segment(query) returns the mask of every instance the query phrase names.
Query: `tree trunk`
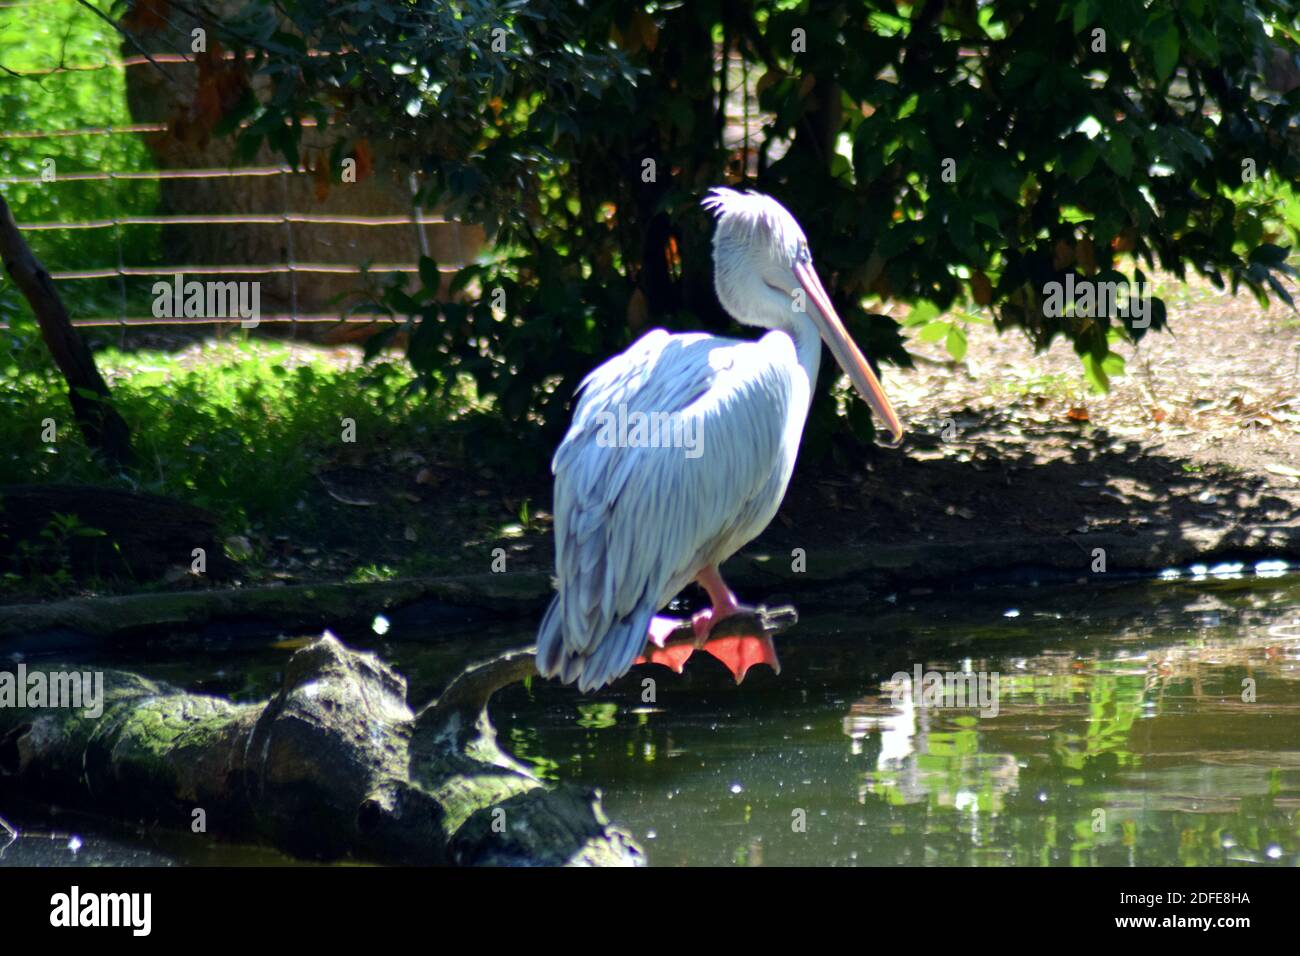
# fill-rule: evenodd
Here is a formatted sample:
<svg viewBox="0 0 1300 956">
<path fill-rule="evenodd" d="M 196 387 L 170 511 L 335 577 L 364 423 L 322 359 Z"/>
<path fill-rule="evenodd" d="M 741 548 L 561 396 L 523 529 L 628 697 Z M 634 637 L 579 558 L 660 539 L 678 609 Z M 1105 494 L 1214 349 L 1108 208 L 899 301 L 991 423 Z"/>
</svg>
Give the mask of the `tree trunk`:
<svg viewBox="0 0 1300 956">
<path fill-rule="evenodd" d="M 20 233 L 5 199 L 0 194 L 0 255 L 10 276 L 28 301 L 36 316 L 44 340 L 55 362 L 68 384 L 70 401 L 74 416 L 89 446 L 119 467 L 126 467 L 132 460 L 128 425 L 112 406 L 108 386 L 96 367 L 91 351 L 72 325 L 68 314 L 56 292 L 49 274 L 36 258 Z"/>
</svg>

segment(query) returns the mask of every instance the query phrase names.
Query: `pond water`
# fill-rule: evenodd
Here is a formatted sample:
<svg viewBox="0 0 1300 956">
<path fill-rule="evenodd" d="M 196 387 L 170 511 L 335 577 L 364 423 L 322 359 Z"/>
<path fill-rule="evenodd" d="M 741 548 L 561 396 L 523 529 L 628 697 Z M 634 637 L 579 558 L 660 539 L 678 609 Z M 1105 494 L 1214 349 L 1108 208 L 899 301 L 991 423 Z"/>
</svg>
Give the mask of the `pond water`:
<svg viewBox="0 0 1300 956">
<path fill-rule="evenodd" d="M 653 865 L 1296 865 L 1300 860 L 1300 575 L 1238 574 L 1228 568 L 1174 579 L 1043 587 L 988 587 L 949 594 L 903 593 L 855 613 L 804 608 L 800 624 L 777 639 L 783 673 L 756 666 L 739 688 L 721 664 L 698 652 L 681 675 L 649 665 L 602 693 L 587 696 L 537 680 L 499 692 L 490 710 L 504 745 L 546 777 L 601 789 L 608 816 L 635 834 Z M 211 844 L 196 837 L 93 831 L 81 820 L 76 853 L 53 837 L 19 841 L 0 862 L 81 862 L 283 862 L 276 854 Z M 212 645 L 202 658 L 168 664 L 157 647 L 124 666 L 205 691 L 256 700 L 272 691 L 280 665 L 299 640 Z M 438 641 L 395 623 L 385 636 L 364 641 L 410 678 L 413 702 L 429 699 L 468 644 L 484 656 L 532 639 L 522 628 L 482 629 Z M 927 673 L 975 679 L 937 694 Z M 997 695 L 959 700 L 963 686 Z M 896 679 L 921 667 L 922 681 Z"/>
</svg>

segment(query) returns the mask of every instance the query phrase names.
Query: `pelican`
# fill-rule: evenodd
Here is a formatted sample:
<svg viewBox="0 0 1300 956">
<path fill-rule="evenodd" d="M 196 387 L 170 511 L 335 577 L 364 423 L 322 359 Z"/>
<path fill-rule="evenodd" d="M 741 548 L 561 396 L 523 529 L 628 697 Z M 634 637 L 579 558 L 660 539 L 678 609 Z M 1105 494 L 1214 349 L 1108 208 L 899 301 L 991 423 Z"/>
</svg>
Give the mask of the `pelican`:
<svg viewBox="0 0 1300 956">
<path fill-rule="evenodd" d="M 657 614 L 690 582 L 701 584 L 712 605 L 691 618 L 696 647 L 705 647 L 713 627 L 742 608 L 720 575 L 718 566 L 767 527 L 783 499 L 791 476 L 817 377 L 823 340 L 854 386 L 898 442 L 904 430 L 876 375 L 845 329 L 814 270 L 806 237 L 795 218 L 775 199 L 756 192 L 714 188 L 702 203 L 717 218 L 713 244 L 716 293 L 721 304 L 739 323 L 769 330 L 757 341 L 654 329 L 584 378 L 570 428 L 553 457 L 556 593 L 539 628 L 537 670 L 585 692 L 604 686 L 627 672 L 650 642 L 659 645 L 684 622 Z"/>
</svg>

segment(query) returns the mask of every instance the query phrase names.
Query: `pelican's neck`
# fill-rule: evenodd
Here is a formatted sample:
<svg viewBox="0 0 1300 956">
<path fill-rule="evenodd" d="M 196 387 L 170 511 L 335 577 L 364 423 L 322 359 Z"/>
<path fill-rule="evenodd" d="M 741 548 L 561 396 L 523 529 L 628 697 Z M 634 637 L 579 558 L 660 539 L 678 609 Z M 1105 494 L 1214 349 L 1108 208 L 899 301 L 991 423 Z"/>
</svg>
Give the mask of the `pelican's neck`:
<svg viewBox="0 0 1300 956">
<path fill-rule="evenodd" d="M 783 323 L 780 329 L 788 335 L 794 343 L 799 364 L 804 370 L 808 378 L 810 399 L 817 380 L 821 355 L 821 339 L 813 320 L 805 313 L 795 313 Z"/>
<path fill-rule="evenodd" d="M 807 375 L 810 395 L 816 382 L 821 356 L 821 339 L 815 322 L 806 311 L 795 311 L 789 294 L 780 291 L 773 285 L 764 282 L 748 281 L 738 284 L 720 262 L 716 287 L 718 298 L 728 312 L 742 325 L 763 328 L 786 335 L 794 345 L 798 362 Z"/>
</svg>

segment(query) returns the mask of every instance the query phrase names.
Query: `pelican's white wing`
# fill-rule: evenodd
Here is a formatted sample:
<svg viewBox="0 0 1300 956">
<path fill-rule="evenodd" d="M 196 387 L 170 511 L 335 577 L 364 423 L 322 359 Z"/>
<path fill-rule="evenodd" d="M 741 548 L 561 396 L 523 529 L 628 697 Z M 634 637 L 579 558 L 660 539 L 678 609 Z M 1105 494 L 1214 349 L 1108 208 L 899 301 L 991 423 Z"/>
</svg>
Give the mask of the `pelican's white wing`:
<svg viewBox="0 0 1300 956">
<path fill-rule="evenodd" d="M 539 671 L 590 690 L 625 673 L 644 647 L 651 618 L 708 563 L 722 561 L 765 527 L 777 509 L 789 477 L 807 409 L 809 387 L 788 335 L 772 332 L 756 343 L 696 334 L 673 335 L 656 329 L 587 376 L 570 430 L 554 456 L 554 521 L 558 591 L 538 634 Z M 670 438 L 677 447 L 649 447 L 653 435 Z M 637 422 L 655 423 L 638 435 Z"/>
</svg>

